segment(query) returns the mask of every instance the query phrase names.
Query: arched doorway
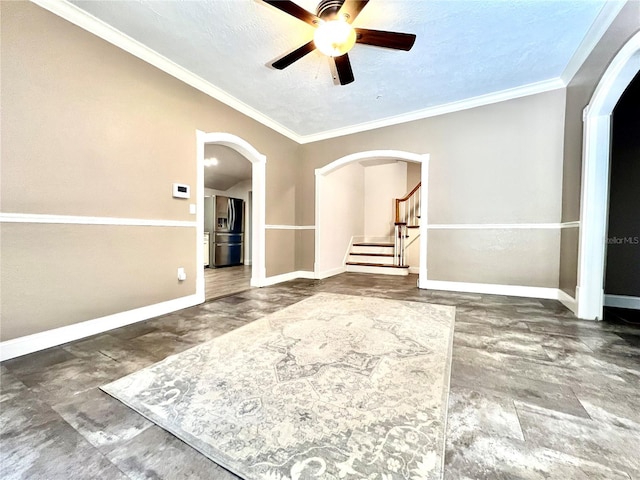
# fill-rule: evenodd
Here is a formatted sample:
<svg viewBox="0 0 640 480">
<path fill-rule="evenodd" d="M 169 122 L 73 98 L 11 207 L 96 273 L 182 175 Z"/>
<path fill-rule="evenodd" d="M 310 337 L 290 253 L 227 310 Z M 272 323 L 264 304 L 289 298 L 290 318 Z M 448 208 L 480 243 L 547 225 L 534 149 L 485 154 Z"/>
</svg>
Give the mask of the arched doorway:
<svg viewBox="0 0 640 480">
<path fill-rule="evenodd" d="M 196 214 L 197 226 L 196 240 L 197 264 L 202 266 L 204 259 L 201 247 L 204 236 L 203 220 L 204 216 L 204 197 L 199 193 L 204 191 L 204 153 L 206 144 L 216 144 L 228 147 L 238 152 L 250 161 L 252 165 L 252 230 L 251 234 L 252 254 L 252 265 L 251 286 L 259 287 L 264 285 L 266 275 L 265 262 L 265 189 L 266 156 L 262 155 L 246 141 L 232 134 L 219 132 L 211 133 L 197 131 L 197 189 L 198 193 Z M 203 269 L 198 269 L 196 284 L 196 294 L 202 303 L 205 299 L 205 282 Z"/>
<path fill-rule="evenodd" d="M 626 43 L 613 60 L 602 77 L 588 105 L 585 109 L 583 160 L 578 267 L 577 308 L 577 317 L 584 319 L 603 319 L 604 292 L 603 285 L 606 249 L 607 215 L 609 192 L 609 171 L 611 136 L 611 115 L 616 104 L 624 91 L 640 69 L 640 31 Z"/>
<path fill-rule="evenodd" d="M 421 188 L 421 205 L 422 217 L 420 227 L 420 256 L 418 288 L 426 288 L 427 276 L 427 228 L 428 196 L 428 176 L 429 154 L 417 154 L 408 152 L 392 150 L 376 150 L 360 152 L 342 157 L 321 168 L 316 170 L 315 209 L 316 226 L 315 235 L 315 260 L 314 273 L 317 279 L 323 274 L 318 269 L 321 262 L 320 256 L 322 239 L 321 232 L 330 226 L 321 224 L 323 201 L 323 196 L 329 194 L 324 187 L 324 181 L 327 175 L 347 165 L 365 160 L 390 159 L 421 163 L 421 183 L 425 188 Z"/>
</svg>

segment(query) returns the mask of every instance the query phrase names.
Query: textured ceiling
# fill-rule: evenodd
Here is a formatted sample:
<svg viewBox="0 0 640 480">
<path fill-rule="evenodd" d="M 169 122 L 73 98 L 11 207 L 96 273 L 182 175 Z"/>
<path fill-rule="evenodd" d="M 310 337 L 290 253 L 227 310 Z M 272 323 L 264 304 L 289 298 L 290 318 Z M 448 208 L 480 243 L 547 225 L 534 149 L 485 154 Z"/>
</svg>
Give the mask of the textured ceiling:
<svg viewBox="0 0 640 480">
<path fill-rule="evenodd" d="M 225 191 L 240 182 L 252 178 L 252 165 L 249 160 L 235 150 L 225 146 L 214 144 L 206 144 L 204 157 L 205 161 L 215 158 L 218 162 L 218 165 L 206 166 L 204 170 L 204 187 Z"/>
<path fill-rule="evenodd" d="M 315 51 L 282 71 L 269 68 L 271 62 L 310 40 L 313 34 L 312 27 L 258 0 L 160 1 L 77 1 L 73 4 L 152 49 L 298 135 L 305 136 L 365 123 L 560 77 L 607 0 L 371 0 L 353 24 L 358 27 L 414 33 L 418 39 L 410 53 L 357 44 L 349 54 L 356 81 L 346 86 L 335 86 L 327 59 Z M 296 0 L 299 5 L 311 11 L 315 11 L 315 0 Z"/>
</svg>

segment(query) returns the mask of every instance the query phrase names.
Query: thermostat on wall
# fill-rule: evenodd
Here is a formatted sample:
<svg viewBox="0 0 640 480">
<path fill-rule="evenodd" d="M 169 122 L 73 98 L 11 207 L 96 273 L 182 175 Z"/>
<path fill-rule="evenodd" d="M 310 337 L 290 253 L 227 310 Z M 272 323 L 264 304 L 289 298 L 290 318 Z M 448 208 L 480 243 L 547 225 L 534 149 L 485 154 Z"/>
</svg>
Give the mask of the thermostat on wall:
<svg viewBox="0 0 640 480">
<path fill-rule="evenodd" d="M 190 198 L 190 186 L 185 184 L 173 183 L 173 197 L 176 198 L 182 198 L 186 199 Z"/>
</svg>

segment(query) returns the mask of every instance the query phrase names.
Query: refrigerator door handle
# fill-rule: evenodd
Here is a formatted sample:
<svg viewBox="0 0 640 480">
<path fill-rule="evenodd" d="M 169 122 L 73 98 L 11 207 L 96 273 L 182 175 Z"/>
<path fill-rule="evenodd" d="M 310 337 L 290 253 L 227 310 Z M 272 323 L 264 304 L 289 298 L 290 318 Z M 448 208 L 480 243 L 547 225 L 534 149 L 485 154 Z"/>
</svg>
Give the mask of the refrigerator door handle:
<svg viewBox="0 0 640 480">
<path fill-rule="evenodd" d="M 236 220 L 236 216 L 235 201 L 231 200 L 232 216 L 233 219 L 232 224 L 232 231 L 234 231 L 236 230 L 235 225 Z"/>
</svg>

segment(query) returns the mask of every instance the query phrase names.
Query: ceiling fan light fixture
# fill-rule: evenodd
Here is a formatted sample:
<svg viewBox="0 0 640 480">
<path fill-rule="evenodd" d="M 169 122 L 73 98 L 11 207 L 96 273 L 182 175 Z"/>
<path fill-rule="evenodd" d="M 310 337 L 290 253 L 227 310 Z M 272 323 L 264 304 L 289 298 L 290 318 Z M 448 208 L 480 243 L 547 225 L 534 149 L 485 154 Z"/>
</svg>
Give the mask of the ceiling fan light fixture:
<svg viewBox="0 0 640 480">
<path fill-rule="evenodd" d="M 356 33 L 353 27 L 348 23 L 341 19 L 323 21 L 317 28 L 314 35 L 314 42 L 317 49 L 322 53 L 328 56 L 335 57 L 343 55 L 349 51 L 356 44 Z"/>
</svg>

